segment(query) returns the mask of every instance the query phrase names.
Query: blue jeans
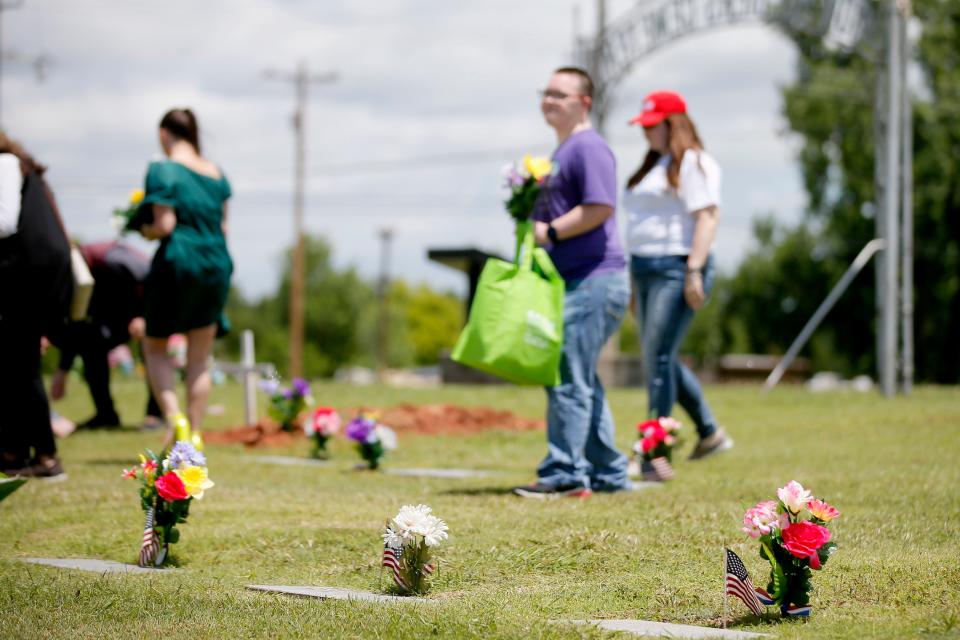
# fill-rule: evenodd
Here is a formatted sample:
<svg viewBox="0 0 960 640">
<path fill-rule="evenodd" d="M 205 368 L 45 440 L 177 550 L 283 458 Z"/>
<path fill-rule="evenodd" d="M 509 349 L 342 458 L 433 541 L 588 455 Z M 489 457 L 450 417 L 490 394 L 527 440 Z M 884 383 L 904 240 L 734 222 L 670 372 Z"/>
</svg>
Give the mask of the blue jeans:
<svg viewBox="0 0 960 640">
<path fill-rule="evenodd" d="M 560 368 L 561 385 L 546 388 L 548 401 L 547 424 L 548 454 L 538 468 L 539 479 L 543 484 L 587 487 L 601 491 L 613 491 L 627 487 L 627 458 L 615 448 L 615 430 L 612 416 L 603 387 L 596 371 L 596 363 L 601 350 L 607 340 L 619 327 L 629 301 L 629 284 L 625 272 L 603 274 L 567 283 L 564 307 L 564 341 Z"/>
<path fill-rule="evenodd" d="M 679 348 L 689 328 L 694 312 L 686 303 L 683 292 L 687 256 L 665 256 L 651 257 L 631 256 L 630 272 L 637 291 L 636 310 L 644 367 L 648 388 L 648 407 L 651 416 L 670 416 L 677 400 L 696 425 L 698 435 L 702 438 L 711 435 L 716 429 L 715 420 L 705 400 L 699 382 L 692 372 L 678 360 Z M 712 287 L 714 276 L 711 257 L 703 269 L 704 290 L 707 294 Z"/>
</svg>

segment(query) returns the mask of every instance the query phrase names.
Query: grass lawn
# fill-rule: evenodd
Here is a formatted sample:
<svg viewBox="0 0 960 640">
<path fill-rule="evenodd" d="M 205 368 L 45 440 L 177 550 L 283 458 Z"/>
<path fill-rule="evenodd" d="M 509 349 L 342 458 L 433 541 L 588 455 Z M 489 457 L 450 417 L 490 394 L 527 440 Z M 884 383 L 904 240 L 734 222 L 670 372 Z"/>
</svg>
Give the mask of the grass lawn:
<svg viewBox="0 0 960 640">
<path fill-rule="evenodd" d="M 707 392 L 718 417 L 737 441 L 734 451 L 693 464 L 683 460 L 693 440 L 689 423 L 674 482 L 648 491 L 545 502 L 517 499 L 504 490 L 529 479 L 545 451 L 544 434 L 491 432 L 473 436 L 404 436 L 386 465 L 476 468 L 497 473 L 478 479 L 422 479 L 350 471 L 358 457 L 346 441 L 332 442 L 333 463 L 323 468 L 258 465 L 255 454 L 306 455 L 306 449 L 250 451 L 238 446 L 208 446 L 210 474 L 217 485 L 195 504 L 174 550 L 177 572 L 157 575 L 100 575 L 24 564 L 17 557 L 91 557 L 128 562 L 135 560 L 143 524 L 136 484 L 119 477 L 141 449 L 158 444 L 159 435 L 134 431 L 77 433 L 60 443 L 70 480 L 58 484 L 29 483 L 0 505 L 0 629 L 4 638 L 243 638 L 247 637 L 374 638 L 562 638 L 611 637 L 600 631 L 551 623 L 562 619 L 631 618 L 716 626 L 722 613 L 722 545 L 728 545 L 742 556 L 756 584 L 766 584 L 767 565 L 739 529 L 743 511 L 794 478 L 843 511 L 832 528 L 840 550 L 814 579 L 813 617 L 807 623 L 753 618 L 739 601 L 730 600 L 735 627 L 783 638 L 960 638 L 960 389 L 921 387 L 908 399 L 845 392 L 814 394 L 787 387 L 763 397 L 755 387 L 712 387 Z M 428 503 L 450 525 L 451 537 L 440 549 L 441 567 L 427 605 L 363 605 L 256 593 L 243 588 L 252 583 L 340 586 L 375 591 L 389 582 L 379 569 L 380 529 L 402 504 Z M 543 414 L 544 398 L 540 389 L 453 387 L 431 390 L 405 390 L 324 384 L 313 387 L 318 402 L 342 407 L 442 402 L 499 407 L 533 418 Z M 633 426 L 645 412 L 645 395 L 633 389 L 609 393 L 624 451 L 632 444 Z M 243 411 L 239 385 L 216 387 L 211 401 L 227 406 L 225 415 L 208 418 L 207 430 L 238 423 Z M 132 424 L 142 417 L 143 389 L 140 383 L 122 382 L 114 386 L 121 414 Z M 82 382 L 73 380 L 72 396 L 55 407 L 73 420 L 86 418 L 91 410 Z"/>
</svg>

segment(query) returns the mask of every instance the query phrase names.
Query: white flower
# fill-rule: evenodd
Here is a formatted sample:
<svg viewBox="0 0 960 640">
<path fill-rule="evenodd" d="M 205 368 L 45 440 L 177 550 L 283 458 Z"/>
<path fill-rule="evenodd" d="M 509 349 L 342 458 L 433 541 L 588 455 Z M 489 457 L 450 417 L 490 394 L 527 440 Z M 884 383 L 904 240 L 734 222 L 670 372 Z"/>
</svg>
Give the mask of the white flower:
<svg viewBox="0 0 960 640">
<path fill-rule="evenodd" d="M 424 524 L 424 528 L 419 533 L 424 536 L 424 541 L 428 547 L 436 546 L 448 538 L 448 527 L 445 522 L 436 516 L 429 515 Z"/>
<path fill-rule="evenodd" d="M 384 449 L 389 450 L 397 449 L 398 439 L 394 430 L 386 426 L 378 424 L 374 431 L 379 439 Z"/>
<path fill-rule="evenodd" d="M 393 523 L 401 534 L 410 533 L 417 533 L 425 528 L 426 519 L 430 516 L 432 510 L 429 506 L 420 504 L 416 506 L 408 505 L 403 506 L 393 520 Z"/>
<path fill-rule="evenodd" d="M 392 528 L 388 526 L 384 534 L 382 535 L 385 545 L 393 549 L 398 549 L 402 547 L 405 541 L 404 536 L 400 533 L 396 532 Z"/>
</svg>

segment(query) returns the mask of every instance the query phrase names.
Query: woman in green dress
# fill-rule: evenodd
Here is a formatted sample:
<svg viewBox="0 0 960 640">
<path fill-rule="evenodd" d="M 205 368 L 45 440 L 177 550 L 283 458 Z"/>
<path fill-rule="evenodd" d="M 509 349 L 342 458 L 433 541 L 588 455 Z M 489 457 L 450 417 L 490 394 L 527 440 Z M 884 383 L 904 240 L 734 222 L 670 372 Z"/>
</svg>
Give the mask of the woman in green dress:
<svg viewBox="0 0 960 640">
<path fill-rule="evenodd" d="M 168 425 L 165 446 L 173 445 L 176 427 L 182 427 L 185 417 L 194 428 L 199 428 L 206 409 L 211 384 L 208 363 L 215 337 L 227 331 L 223 310 L 226 303 L 233 266 L 226 244 L 227 201 L 231 194 L 230 185 L 219 167 L 201 155 L 197 121 L 190 109 L 172 109 L 162 119 L 159 126 L 160 144 L 167 159 L 149 164 L 142 212 L 147 223 L 139 229 L 144 237 L 161 241 L 145 284 L 145 355 L 149 378 Z M 185 375 L 187 390 L 186 417 L 181 412 L 177 398 L 173 365 L 167 355 L 167 339 L 174 333 L 185 333 L 188 342 Z"/>
</svg>

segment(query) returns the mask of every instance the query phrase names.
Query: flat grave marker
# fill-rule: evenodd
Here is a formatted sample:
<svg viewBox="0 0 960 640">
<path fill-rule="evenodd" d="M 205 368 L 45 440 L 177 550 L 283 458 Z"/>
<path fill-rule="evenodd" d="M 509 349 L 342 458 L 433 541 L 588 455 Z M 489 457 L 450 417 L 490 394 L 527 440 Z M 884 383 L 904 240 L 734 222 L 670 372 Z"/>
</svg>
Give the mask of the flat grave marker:
<svg viewBox="0 0 960 640">
<path fill-rule="evenodd" d="M 314 586 L 255 585 L 247 585 L 247 589 L 274 593 L 278 593 L 323 599 L 328 599 L 383 603 L 384 602 L 420 603 L 428 603 L 433 602 L 424 598 L 389 595 L 334 587 Z"/>
<path fill-rule="evenodd" d="M 114 561 L 86 558 L 21 558 L 22 561 L 34 564 L 99 573 L 162 573 L 169 572 L 173 569 L 144 568 L 134 564 L 122 563 Z"/>
</svg>

